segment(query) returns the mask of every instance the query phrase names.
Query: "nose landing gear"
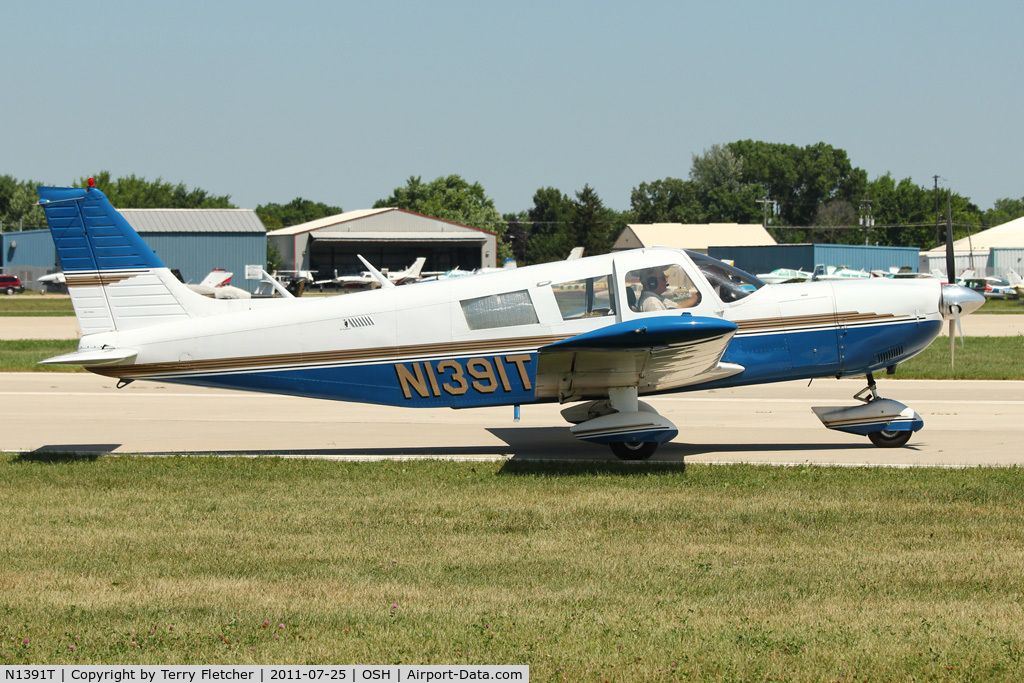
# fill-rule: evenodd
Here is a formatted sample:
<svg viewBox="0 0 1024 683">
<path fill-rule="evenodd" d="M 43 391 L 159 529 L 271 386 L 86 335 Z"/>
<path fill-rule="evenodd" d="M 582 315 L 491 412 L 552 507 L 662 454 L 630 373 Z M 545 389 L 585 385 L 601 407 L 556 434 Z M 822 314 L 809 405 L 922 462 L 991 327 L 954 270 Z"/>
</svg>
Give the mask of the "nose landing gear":
<svg viewBox="0 0 1024 683">
<path fill-rule="evenodd" d="M 885 448 L 903 447 L 909 440 L 911 435 L 923 427 L 923 420 L 915 411 L 900 402 L 879 397 L 873 375 L 870 371 L 867 375 L 867 386 L 855 394 L 854 398 L 864 403 L 857 406 L 826 406 L 812 407 L 813 411 L 827 428 L 860 435 L 866 435 L 875 446 Z"/>
</svg>

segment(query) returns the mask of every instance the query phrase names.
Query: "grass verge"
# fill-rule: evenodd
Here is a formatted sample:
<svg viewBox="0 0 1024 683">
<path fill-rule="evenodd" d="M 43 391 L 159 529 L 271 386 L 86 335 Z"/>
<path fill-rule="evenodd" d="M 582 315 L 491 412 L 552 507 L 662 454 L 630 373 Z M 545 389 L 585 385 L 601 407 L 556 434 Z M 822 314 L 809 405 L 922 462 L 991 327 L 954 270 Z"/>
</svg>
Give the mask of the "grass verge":
<svg viewBox="0 0 1024 683">
<path fill-rule="evenodd" d="M 1024 336 L 1019 335 L 1012 337 L 969 337 L 964 340 L 964 346 L 958 338 L 954 356 L 955 364 L 951 361 L 949 339 L 944 337 L 938 338 L 921 354 L 899 365 L 895 377 L 899 379 L 969 379 L 992 380 L 1024 380 Z"/>
<path fill-rule="evenodd" d="M 41 366 L 37 363 L 44 359 L 75 351 L 78 346 L 78 339 L 73 340 L 0 340 L 0 371 L 5 372 L 85 372 L 80 366 L 73 366 L 53 365 Z"/>
<path fill-rule="evenodd" d="M 14 317 L 23 316 L 27 317 L 44 316 L 73 316 L 74 313 L 70 298 L 66 296 L 42 295 L 32 292 L 27 292 L 21 295 L 13 296 L 0 296 L 0 317 Z"/>
<path fill-rule="evenodd" d="M 431 462 L 362 464 L 278 459 L 75 457 L 27 454 L 0 456 L 0 512 L 4 519 L 0 566 L 0 663 L 228 664 L 233 663 L 530 664 L 531 680 L 656 681 L 699 680 L 1019 680 L 1023 675 L 1024 535 L 1018 511 L 1024 473 L 1018 469 L 910 470 L 728 466 L 469 464 Z"/>
</svg>

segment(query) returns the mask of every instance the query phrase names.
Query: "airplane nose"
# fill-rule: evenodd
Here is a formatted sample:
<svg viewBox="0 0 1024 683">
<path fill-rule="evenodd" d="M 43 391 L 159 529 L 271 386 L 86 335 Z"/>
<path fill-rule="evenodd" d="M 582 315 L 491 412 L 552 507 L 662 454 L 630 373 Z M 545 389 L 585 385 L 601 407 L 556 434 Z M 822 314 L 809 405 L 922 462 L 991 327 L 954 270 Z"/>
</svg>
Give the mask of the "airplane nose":
<svg viewBox="0 0 1024 683">
<path fill-rule="evenodd" d="M 967 315 L 977 310 L 985 301 L 985 297 L 976 291 L 960 285 L 952 284 L 943 284 L 941 292 L 941 310 L 944 320 L 951 320 L 957 311 L 960 315 Z"/>
</svg>

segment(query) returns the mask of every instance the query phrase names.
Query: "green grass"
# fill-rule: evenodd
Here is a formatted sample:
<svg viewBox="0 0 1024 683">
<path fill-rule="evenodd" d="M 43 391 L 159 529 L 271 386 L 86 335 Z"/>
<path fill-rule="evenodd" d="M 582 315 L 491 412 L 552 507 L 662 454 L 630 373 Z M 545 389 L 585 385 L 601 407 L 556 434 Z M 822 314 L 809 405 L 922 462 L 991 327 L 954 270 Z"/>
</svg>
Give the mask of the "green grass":
<svg viewBox="0 0 1024 683">
<path fill-rule="evenodd" d="M 1018 680 L 1023 676 L 1024 534 L 1019 515 L 1024 472 L 1016 469 L 908 470 L 718 466 L 467 464 L 430 462 L 365 464 L 274 459 L 6 456 L 0 457 L 2 540 L 0 549 L 0 663 L 230 664 L 235 663 L 530 664 L 531 680 L 638 681 L 709 680 Z"/>
<path fill-rule="evenodd" d="M 0 317 L 28 317 L 51 316 L 73 316 L 74 313 L 70 298 L 66 296 L 42 295 L 27 291 L 21 295 L 9 296 L 0 296 Z"/>
<path fill-rule="evenodd" d="M 921 354 L 910 360 L 899 365 L 895 377 L 899 379 L 961 379 L 1016 380 L 1024 379 L 1024 336 L 1019 335 L 1012 337 L 969 337 L 964 340 L 964 347 L 957 338 L 953 360 L 956 364 L 951 364 L 949 339 L 945 337 L 939 337 Z"/>
<path fill-rule="evenodd" d="M 977 312 L 984 314 L 1019 314 L 1024 313 L 1024 301 L 1016 299 L 998 300 L 989 298 Z"/>
<path fill-rule="evenodd" d="M 44 359 L 75 351 L 78 346 L 78 340 L 0 340 L 0 372 L 85 372 L 80 366 L 71 366 L 55 365 L 41 366 L 37 363 Z"/>
</svg>

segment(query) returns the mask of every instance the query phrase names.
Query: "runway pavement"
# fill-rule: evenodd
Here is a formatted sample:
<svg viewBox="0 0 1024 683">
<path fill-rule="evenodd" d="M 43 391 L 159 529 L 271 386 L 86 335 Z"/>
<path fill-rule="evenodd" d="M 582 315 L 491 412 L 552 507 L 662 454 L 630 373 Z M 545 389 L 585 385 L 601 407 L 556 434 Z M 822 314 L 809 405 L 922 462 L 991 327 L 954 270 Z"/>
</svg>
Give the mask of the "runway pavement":
<svg viewBox="0 0 1024 683">
<path fill-rule="evenodd" d="M 579 442 L 570 436 L 557 405 L 523 405 L 521 422 L 514 424 L 512 407 L 465 410 L 395 408 L 140 382 L 116 390 L 115 381 L 90 374 L 0 373 L 0 392 L 6 409 L 0 427 L 0 451 L 41 452 L 176 454 L 199 454 L 333 458 L 344 460 L 423 458 L 606 462 L 615 461 L 608 448 Z M 865 438 L 826 430 L 809 409 L 813 405 L 855 405 L 852 395 L 863 386 L 862 380 L 816 380 L 808 387 L 805 381 L 649 398 L 651 404 L 680 428 L 679 437 L 660 448 L 650 462 L 725 462 L 913 466 L 1024 466 L 1024 382 L 895 380 L 879 378 L 880 394 L 902 401 L 921 413 L 926 425 L 903 449 L 877 449 Z"/>
<path fill-rule="evenodd" d="M 0 340 L 29 339 L 77 339 L 80 335 L 76 319 L 71 316 L 58 316 L 54 317 L 0 317 Z M 1024 334 L 1024 314 L 978 314 L 964 317 L 962 324 L 965 336 L 1014 336 Z M 944 325 L 943 335 L 946 329 Z"/>
</svg>

